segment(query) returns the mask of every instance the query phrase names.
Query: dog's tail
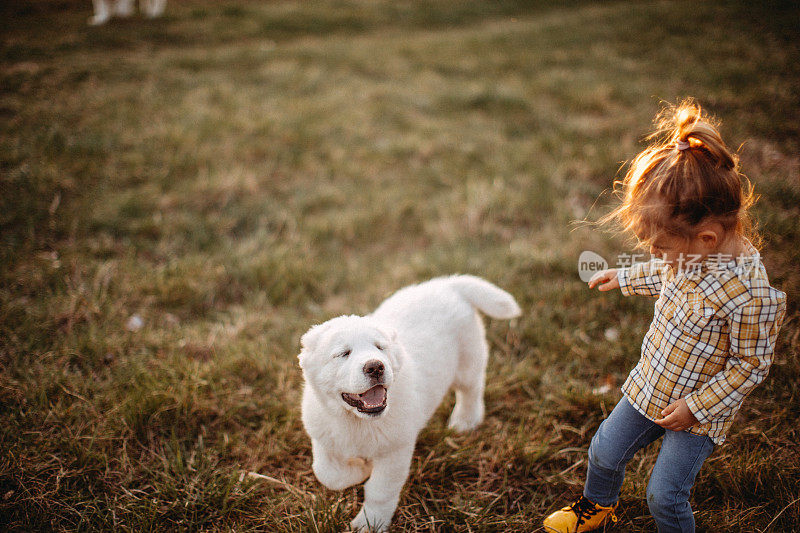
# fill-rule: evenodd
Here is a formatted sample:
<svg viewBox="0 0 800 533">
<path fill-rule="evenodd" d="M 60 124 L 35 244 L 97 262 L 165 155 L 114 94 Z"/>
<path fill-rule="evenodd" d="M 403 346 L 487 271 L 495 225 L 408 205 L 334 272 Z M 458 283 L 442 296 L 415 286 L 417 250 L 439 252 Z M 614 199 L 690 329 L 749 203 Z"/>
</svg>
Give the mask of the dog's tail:
<svg viewBox="0 0 800 533">
<path fill-rule="evenodd" d="M 473 306 L 490 317 L 498 319 L 510 319 L 521 315 L 521 309 L 513 297 L 505 291 L 483 279 L 469 275 L 457 275 L 449 278 L 449 285 Z"/>
</svg>

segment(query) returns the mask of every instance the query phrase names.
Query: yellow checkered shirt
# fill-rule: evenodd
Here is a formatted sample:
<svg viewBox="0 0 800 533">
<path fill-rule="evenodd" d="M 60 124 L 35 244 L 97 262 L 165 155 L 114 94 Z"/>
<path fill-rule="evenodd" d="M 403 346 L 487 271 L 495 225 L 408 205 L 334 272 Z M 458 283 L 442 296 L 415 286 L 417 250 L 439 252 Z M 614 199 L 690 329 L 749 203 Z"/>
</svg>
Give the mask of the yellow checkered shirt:
<svg viewBox="0 0 800 533">
<path fill-rule="evenodd" d="M 775 342 L 786 311 L 786 294 L 771 287 L 757 251 L 751 248 L 746 256 L 730 260 L 726 258 L 707 258 L 695 268 L 682 270 L 676 275 L 671 267 L 657 259 L 618 270 L 620 289 L 625 296 L 634 294 L 656 297 L 654 318 L 644 339 L 640 359 L 622 386 L 622 391 L 634 408 L 651 420 L 662 418 L 661 410 L 683 397 L 699 423 L 685 431 L 700 435 L 708 435 L 716 445 L 722 443 L 743 400 L 767 375 L 773 359 Z"/>
</svg>

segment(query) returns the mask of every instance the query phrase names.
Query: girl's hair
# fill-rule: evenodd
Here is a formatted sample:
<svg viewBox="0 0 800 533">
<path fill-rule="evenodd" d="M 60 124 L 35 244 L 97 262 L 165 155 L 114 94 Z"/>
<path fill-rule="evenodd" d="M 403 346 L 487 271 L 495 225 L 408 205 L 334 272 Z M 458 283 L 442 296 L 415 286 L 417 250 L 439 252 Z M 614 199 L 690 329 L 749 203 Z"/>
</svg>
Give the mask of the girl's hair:
<svg viewBox="0 0 800 533">
<path fill-rule="evenodd" d="M 751 182 L 738 170 L 738 158 L 724 143 L 713 120 L 703 114 L 699 105 L 689 98 L 676 106 L 668 105 L 655 118 L 657 130 L 646 139 L 653 143 L 635 158 L 623 180 L 614 182 L 614 191 L 621 199 L 621 204 L 599 220 L 600 225 L 614 221 L 625 231 L 631 231 L 638 239 L 640 244 L 647 246 L 659 235 L 666 233 L 688 239 L 695 237 L 694 230 L 699 223 L 712 220 L 721 224 L 727 233 L 731 231 L 750 240 L 755 247 L 761 243 L 748 210 L 756 199 Z"/>
</svg>

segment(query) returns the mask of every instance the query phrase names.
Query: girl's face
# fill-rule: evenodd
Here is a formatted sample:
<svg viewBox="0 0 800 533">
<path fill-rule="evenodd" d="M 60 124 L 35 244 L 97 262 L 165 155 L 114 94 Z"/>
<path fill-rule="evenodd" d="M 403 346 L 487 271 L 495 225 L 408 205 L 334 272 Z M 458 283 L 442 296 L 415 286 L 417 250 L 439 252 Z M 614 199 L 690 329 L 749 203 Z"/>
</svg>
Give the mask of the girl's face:
<svg viewBox="0 0 800 533">
<path fill-rule="evenodd" d="M 678 271 L 696 266 L 710 254 L 717 253 L 723 253 L 730 256 L 735 256 L 744 252 L 744 247 L 740 238 L 727 238 L 722 226 L 716 222 L 702 223 L 695 228 L 694 238 L 687 238 L 668 233 L 661 233 L 653 238 L 650 245 L 650 254 L 663 260 L 674 269 Z"/>
<path fill-rule="evenodd" d="M 698 262 L 703 258 L 697 252 L 693 253 L 695 247 L 691 241 L 676 235 L 664 233 L 654 238 L 651 242 L 649 250 L 654 257 L 661 259 L 675 270 L 686 268 L 694 263 Z"/>
</svg>

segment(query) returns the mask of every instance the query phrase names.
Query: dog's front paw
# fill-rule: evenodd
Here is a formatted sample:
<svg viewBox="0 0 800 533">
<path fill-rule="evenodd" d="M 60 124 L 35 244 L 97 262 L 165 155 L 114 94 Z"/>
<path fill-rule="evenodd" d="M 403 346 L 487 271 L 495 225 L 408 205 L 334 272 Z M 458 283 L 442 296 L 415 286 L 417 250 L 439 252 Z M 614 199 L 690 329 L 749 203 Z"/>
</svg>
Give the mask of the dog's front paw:
<svg viewBox="0 0 800 533">
<path fill-rule="evenodd" d="M 383 533 L 388 532 L 391 519 L 391 515 L 387 516 L 372 512 L 368 510 L 364 507 L 351 522 L 351 528 L 353 532 L 364 533 L 368 532 Z"/>
</svg>

